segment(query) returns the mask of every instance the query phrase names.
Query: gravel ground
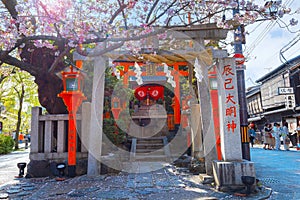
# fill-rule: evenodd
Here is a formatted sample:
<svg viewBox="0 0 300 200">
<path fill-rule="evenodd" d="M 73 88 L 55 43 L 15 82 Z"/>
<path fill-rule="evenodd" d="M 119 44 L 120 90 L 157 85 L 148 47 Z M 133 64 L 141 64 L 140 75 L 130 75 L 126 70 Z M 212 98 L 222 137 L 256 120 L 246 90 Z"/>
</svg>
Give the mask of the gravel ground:
<svg viewBox="0 0 300 200">
<path fill-rule="evenodd" d="M 2 199 L 22 199 L 31 200 L 43 199 L 56 200 L 71 199 L 75 200 L 88 199 L 120 199 L 124 200 L 149 199 L 149 200 L 158 199 L 191 200 L 202 199 L 251 199 L 256 200 L 270 195 L 271 190 L 263 188 L 256 193 L 246 197 L 240 197 L 233 194 L 216 191 L 211 185 L 204 185 L 200 183 L 200 179 L 198 175 L 194 175 L 190 173 L 184 168 L 177 168 L 171 165 L 153 172 L 132 174 L 122 172 L 114 175 L 103 175 L 95 177 L 87 177 L 86 175 L 73 178 L 66 179 L 63 181 L 57 181 L 53 178 L 41 178 L 27 179 L 23 178 L 17 183 L 0 188 L 0 198 L 2 194 Z"/>
</svg>

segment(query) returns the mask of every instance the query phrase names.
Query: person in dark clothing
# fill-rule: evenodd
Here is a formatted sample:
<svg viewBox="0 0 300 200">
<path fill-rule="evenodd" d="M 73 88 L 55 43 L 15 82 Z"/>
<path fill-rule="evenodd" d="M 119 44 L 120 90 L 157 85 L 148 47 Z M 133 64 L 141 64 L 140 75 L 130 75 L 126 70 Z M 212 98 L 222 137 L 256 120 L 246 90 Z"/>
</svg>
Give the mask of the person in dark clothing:
<svg viewBox="0 0 300 200">
<path fill-rule="evenodd" d="M 269 123 L 266 123 L 264 127 L 264 147 L 262 148 L 267 149 L 271 150 L 269 149 L 271 149 L 272 138 L 272 134 L 271 136 L 272 129 Z"/>
<path fill-rule="evenodd" d="M 250 140 L 251 145 L 253 148 L 255 137 L 256 137 L 256 133 L 253 126 L 249 126 L 248 129 L 248 133 Z"/>
</svg>

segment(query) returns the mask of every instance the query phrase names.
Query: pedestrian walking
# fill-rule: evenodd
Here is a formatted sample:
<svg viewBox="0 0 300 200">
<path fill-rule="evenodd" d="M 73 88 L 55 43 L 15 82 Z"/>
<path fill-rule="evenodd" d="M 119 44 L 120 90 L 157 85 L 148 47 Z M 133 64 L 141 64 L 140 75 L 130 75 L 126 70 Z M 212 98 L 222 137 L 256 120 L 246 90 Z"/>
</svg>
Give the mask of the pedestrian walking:
<svg viewBox="0 0 300 200">
<path fill-rule="evenodd" d="M 24 136 L 21 132 L 19 135 L 19 143 L 22 143 L 24 139 Z"/>
<path fill-rule="evenodd" d="M 254 126 L 249 125 L 248 129 L 248 133 L 251 145 L 253 147 L 256 135 L 256 133 L 254 129 Z"/>
<path fill-rule="evenodd" d="M 297 132 L 297 150 L 300 150 L 300 120 L 298 123 L 297 130 L 296 128 Z"/>
<path fill-rule="evenodd" d="M 290 140 L 288 136 L 289 132 L 288 127 L 288 122 L 284 122 L 282 128 L 281 137 L 282 135 L 283 142 L 284 150 L 289 150 L 289 148 Z"/>
<path fill-rule="evenodd" d="M 274 133 L 272 124 L 269 124 L 269 128 L 271 129 L 270 139 L 271 138 L 270 148 L 273 150 L 275 149 L 275 134 Z"/>
<path fill-rule="evenodd" d="M 275 122 L 273 128 L 272 136 L 275 138 L 275 150 L 280 150 L 281 141 L 280 140 L 280 126 L 279 124 Z"/>
<path fill-rule="evenodd" d="M 271 150 L 272 137 L 271 133 L 272 131 L 271 124 L 267 123 L 266 123 L 263 130 L 264 130 L 264 147 L 262 148 L 266 149 Z"/>
</svg>

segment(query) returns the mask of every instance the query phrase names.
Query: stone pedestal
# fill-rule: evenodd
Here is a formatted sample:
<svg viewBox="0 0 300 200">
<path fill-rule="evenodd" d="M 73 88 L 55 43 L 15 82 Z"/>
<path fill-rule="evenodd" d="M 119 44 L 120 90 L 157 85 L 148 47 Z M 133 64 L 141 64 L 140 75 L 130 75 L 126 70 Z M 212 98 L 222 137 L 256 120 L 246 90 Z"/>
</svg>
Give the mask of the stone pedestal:
<svg viewBox="0 0 300 200">
<path fill-rule="evenodd" d="M 216 187 L 218 190 L 223 191 L 228 191 L 245 188 L 245 186 L 242 182 L 241 176 L 251 176 L 255 177 L 255 175 L 254 162 L 244 160 L 242 161 L 234 161 L 230 162 L 222 161 L 214 161 L 213 164 L 213 173 L 215 181 Z"/>
</svg>

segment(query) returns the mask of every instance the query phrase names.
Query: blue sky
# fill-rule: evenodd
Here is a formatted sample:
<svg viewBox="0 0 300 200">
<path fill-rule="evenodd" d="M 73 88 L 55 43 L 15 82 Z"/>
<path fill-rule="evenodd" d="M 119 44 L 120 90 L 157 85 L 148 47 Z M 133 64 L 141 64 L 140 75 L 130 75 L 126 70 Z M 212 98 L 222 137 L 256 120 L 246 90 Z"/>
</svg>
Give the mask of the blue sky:
<svg viewBox="0 0 300 200">
<path fill-rule="evenodd" d="M 246 82 L 246 87 L 251 86 L 258 79 L 267 73 L 273 70 L 282 64 L 280 60 L 280 56 L 279 51 L 284 47 L 293 39 L 300 34 L 300 14 L 296 14 L 292 16 L 286 16 L 280 19 L 289 25 L 289 20 L 293 17 L 299 20 L 298 26 L 290 27 L 290 31 L 285 28 L 280 28 L 278 23 L 283 24 L 282 22 L 269 21 L 265 21 L 261 23 L 258 22 L 252 25 L 246 26 L 246 31 L 250 33 L 246 35 L 246 44 L 244 47 L 244 53 L 247 57 L 245 76 Z M 288 60 L 300 55 L 300 40 L 297 43 L 283 54 L 286 59 Z M 292 12 L 298 9 L 300 10 L 300 0 L 283 0 L 282 3 L 290 5 L 288 7 L 292 8 Z M 291 33 L 291 31 L 295 33 Z"/>
</svg>

